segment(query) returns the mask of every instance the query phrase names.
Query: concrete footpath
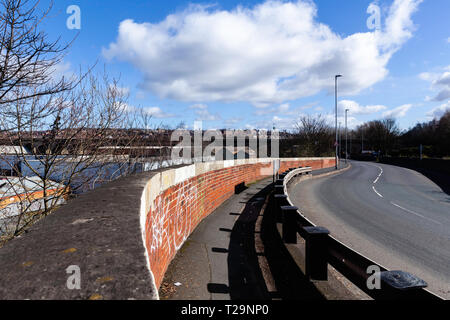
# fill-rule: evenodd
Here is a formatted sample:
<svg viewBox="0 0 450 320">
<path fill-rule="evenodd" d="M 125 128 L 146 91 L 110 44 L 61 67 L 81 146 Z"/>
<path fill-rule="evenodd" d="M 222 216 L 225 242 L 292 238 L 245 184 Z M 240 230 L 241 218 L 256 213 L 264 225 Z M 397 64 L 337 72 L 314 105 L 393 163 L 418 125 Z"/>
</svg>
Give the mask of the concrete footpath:
<svg viewBox="0 0 450 320">
<path fill-rule="evenodd" d="M 251 185 L 240 194 L 234 195 L 204 220 L 200 224 L 187 240 L 170 265 L 165 275 L 159 293 L 161 300 L 253 300 L 290 299 L 319 300 L 327 298 L 327 294 L 320 290 L 305 277 L 295 258 L 284 245 L 278 233 L 276 223 L 267 204 L 268 196 L 272 190 L 272 177 Z M 331 173 L 335 169 L 326 169 L 313 172 L 314 175 Z M 349 292 L 345 289 L 342 293 L 334 292 L 333 297 L 348 296 Z"/>
<path fill-rule="evenodd" d="M 230 198 L 209 216 L 205 218 L 187 240 L 170 265 L 167 271 L 159 292 L 161 299 L 190 300 L 224 300 L 245 298 L 260 299 L 267 299 L 267 289 L 259 267 L 254 241 L 255 225 L 270 189 L 272 178 L 251 185 L 243 192 Z"/>
</svg>

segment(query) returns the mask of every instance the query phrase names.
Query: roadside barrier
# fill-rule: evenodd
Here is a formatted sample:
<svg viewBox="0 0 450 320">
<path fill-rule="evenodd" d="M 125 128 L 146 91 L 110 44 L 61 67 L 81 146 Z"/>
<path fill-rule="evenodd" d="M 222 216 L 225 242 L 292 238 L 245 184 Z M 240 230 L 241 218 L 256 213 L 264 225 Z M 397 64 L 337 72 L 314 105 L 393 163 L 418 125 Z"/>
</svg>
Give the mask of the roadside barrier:
<svg viewBox="0 0 450 320">
<path fill-rule="evenodd" d="M 272 203 L 277 222 L 282 223 L 282 237 L 285 244 L 297 244 L 297 233 L 305 240 L 305 271 L 307 279 L 317 281 L 328 281 L 328 264 L 333 267 L 359 288 L 375 300 L 441 300 L 441 298 L 426 289 L 427 283 L 421 279 L 409 273 L 402 271 L 391 271 L 350 248 L 333 237 L 325 227 L 317 226 L 301 213 L 299 208 L 295 207 L 289 198 L 288 189 L 289 184 L 311 176 L 312 172 L 312 167 L 291 168 L 278 176 L 280 177 L 275 181 Z M 378 277 L 380 286 L 378 288 L 368 285 Z"/>
</svg>

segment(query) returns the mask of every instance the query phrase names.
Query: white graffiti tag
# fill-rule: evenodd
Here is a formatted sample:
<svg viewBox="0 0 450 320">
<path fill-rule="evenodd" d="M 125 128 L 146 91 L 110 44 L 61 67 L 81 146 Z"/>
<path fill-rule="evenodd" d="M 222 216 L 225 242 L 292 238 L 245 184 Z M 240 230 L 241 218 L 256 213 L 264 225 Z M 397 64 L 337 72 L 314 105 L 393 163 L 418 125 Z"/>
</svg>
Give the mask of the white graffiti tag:
<svg viewBox="0 0 450 320">
<path fill-rule="evenodd" d="M 173 239 L 174 246 L 176 251 L 178 251 L 187 239 L 191 232 L 192 222 L 192 204 L 196 202 L 197 196 L 197 187 L 192 187 L 187 193 L 183 193 L 178 199 L 173 221 L 175 225 L 175 233 Z"/>
<path fill-rule="evenodd" d="M 150 253 L 153 254 L 158 248 L 162 247 L 165 239 L 170 239 L 167 235 L 167 230 L 164 226 L 164 222 L 167 216 L 168 207 L 165 208 L 161 197 L 159 197 L 155 200 L 156 202 L 155 209 L 150 213 L 151 217 L 151 222 L 149 227 L 151 232 Z"/>
<path fill-rule="evenodd" d="M 157 254 L 157 251 L 162 248 L 167 248 L 169 255 L 173 255 L 179 250 L 191 233 L 192 228 L 193 212 L 192 208 L 197 200 L 197 187 L 192 187 L 183 193 L 183 187 L 177 191 L 177 195 L 174 200 L 176 204 L 170 204 L 167 199 L 160 196 L 155 200 L 154 208 L 150 214 L 150 224 L 149 227 L 151 236 L 150 243 L 150 255 Z M 173 234 L 168 234 L 170 229 Z"/>
</svg>

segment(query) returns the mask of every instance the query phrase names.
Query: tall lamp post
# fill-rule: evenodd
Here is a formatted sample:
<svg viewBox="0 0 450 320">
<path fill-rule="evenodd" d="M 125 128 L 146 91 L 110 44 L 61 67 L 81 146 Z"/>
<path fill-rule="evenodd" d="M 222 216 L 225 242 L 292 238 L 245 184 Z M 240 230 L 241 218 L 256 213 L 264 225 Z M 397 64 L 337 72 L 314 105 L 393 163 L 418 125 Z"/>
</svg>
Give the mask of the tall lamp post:
<svg viewBox="0 0 450 320">
<path fill-rule="evenodd" d="M 352 150 L 353 131 L 351 131 L 350 134 L 350 151 L 349 149 L 350 153 L 350 157 L 351 156 Z"/>
<path fill-rule="evenodd" d="M 339 77 L 342 77 L 342 75 L 335 75 L 335 127 L 336 141 L 335 145 L 336 147 L 335 152 L 336 170 L 340 169 L 339 168 L 338 145 L 339 147 L 338 140 L 338 94 L 337 89 L 338 91 L 337 81 Z"/>
<path fill-rule="evenodd" d="M 345 150 L 346 154 L 346 165 L 348 162 L 348 130 L 347 121 L 349 109 L 346 109 L 345 112 L 345 134 L 346 146 Z"/>
<path fill-rule="evenodd" d="M 342 152 L 342 134 L 341 130 L 342 124 L 341 126 L 341 121 L 339 121 L 338 128 L 338 152 L 339 158 L 341 158 Z"/>
</svg>

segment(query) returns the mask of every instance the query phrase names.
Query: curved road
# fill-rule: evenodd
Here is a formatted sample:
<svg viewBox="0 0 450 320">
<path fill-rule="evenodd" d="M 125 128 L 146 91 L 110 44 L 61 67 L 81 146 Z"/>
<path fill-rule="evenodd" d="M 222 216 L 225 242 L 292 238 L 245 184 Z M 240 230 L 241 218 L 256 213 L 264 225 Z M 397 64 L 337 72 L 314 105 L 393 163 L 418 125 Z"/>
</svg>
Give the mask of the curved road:
<svg viewBox="0 0 450 320">
<path fill-rule="evenodd" d="M 309 218 L 317 224 L 328 228 L 335 237 L 358 251 L 389 269 L 407 271 L 418 276 L 428 282 L 430 290 L 445 298 L 450 300 L 450 197 L 429 179 L 414 171 L 404 168 L 381 164 L 352 161 L 352 169 L 335 176 L 316 179 L 299 184 L 290 191 L 290 196 L 295 205 Z"/>
</svg>

